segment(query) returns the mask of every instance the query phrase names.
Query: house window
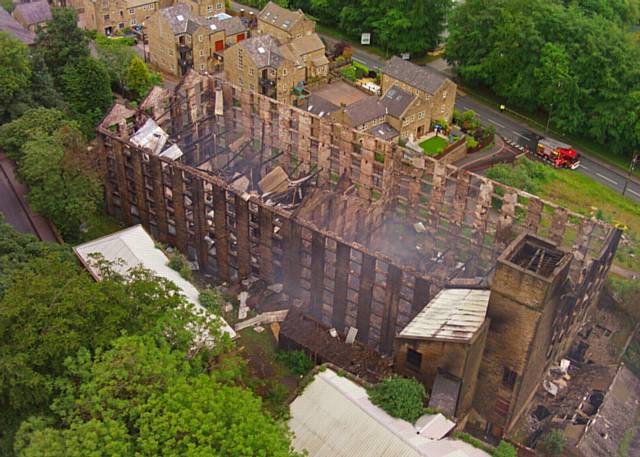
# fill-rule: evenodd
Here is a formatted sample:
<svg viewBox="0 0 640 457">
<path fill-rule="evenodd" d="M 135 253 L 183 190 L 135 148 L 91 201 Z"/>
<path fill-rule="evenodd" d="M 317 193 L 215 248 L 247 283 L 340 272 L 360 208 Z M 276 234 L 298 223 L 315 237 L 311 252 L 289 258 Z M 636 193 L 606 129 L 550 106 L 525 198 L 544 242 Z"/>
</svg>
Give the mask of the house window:
<svg viewBox="0 0 640 457">
<path fill-rule="evenodd" d="M 149 9 L 149 10 L 153 10 L 154 8 L 154 4 L 150 4 L 148 5 Z"/>
<path fill-rule="evenodd" d="M 512 390 L 514 388 L 517 377 L 517 373 L 506 367 L 503 367 L 503 370 L 502 385 Z"/>
<path fill-rule="evenodd" d="M 411 115 L 409 118 L 409 123 L 410 123 L 414 122 L 415 118 L 415 115 Z"/>
<path fill-rule="evenodd" d="M 132 25 L 135 25 L 136 24 L 136 20 L 137 19 L 133 18 L 130 20 L 130 24 Z"/>
<path fill-rule="evenodd" d="M 300 34 L 299 32 L 296 36 L 296 38 L 301 38 L 302 36 L 301 32 Z"/>
<path fill-rule="evenodd" d="M 119 29 L 124 29 L 124 23 L 119 23 L 118 26 Z"/>
<path fill-rule="evenodd" d="M 207 12 L 211 13 L 213 10 L 213 5 L 208 5 L 207 8 Z"/>
<path fill-rule="evenodd" d="M 111 18 L 110 17 L 109 15 L 104 15 L 104 20 L 107 21 Z"/>
<path fill-rule="evenodd" d="M 142 9 L 143 7 L 143 10 L 147 11 L 146 10 L 148 9 L 148 5 L 143 5 Z"/>
<path fill-rule="evenodd" d="M 204 64 L 200 64 L 200 71 L 204 71 L 205 70 L 205 66 Z"/>
<path fill-rule="evenodd" d="M 204 50 L 201 49 L 199 52 L 199 55 L 202 57 L 204 57 L 205 53 Z"/>
<path fill-rule="evenodd" d="M 282 71 L 282 75 L 285 76 L 287 76 L 288 72 L 286 68 L 285 67 Z"/>
<path fill-rule="evenodd" d="M 216 5 L 216 9 L 220 10 L 221 9 L 223 8 L 223 3 L 217 3 Z"/>
<path fill-rule="evenodd" d="M 445 106 L 444 103 L 441 107 L 441 113 L 445 113 Z"/>
<path fill-rule="evenodd" d="M 251 91 L 255 91 L 255 85 L 253 84 L 249 84 L 249 88 Z"/>
<path fill-rule="evenodd" d="M 130 8 L 128 11 L 129 15 L 131 15 L 135 14 L 135 10 L 134 8 Z"/>
<path fill-rule="evenodd" d="M 422 361 L 422 354 L 419 352 L 409 347 L 406 354 L 406 366 L 412 369 L 416 370 L 420 370 L 421 365 Z"/>
<path fill-rule="evenodd" d="M 254 68 L 250 68 L 249 70 L 249 74 L 250 76 L 254 76 L 255 72 Z"/>
<path fill-rule="evenodd" d="M 424 119 L 425 115 L 425 112 L 423 111 L 418 113 L 418 118 L 419 120 Z"/>
<path fill-rule="evenodd" d="M 447 95 L 447 91 L 445 91 L 447 90 L 443 91 L 443 99 L 446 99 Z"/>
<path fill-rule="evenodd" d="M 199 42 L 203 42 L 203 35 L 198 35 L 198 40 Z"/>
<path fill-rule="evenodd" d="M 238 81 L 239 81 L 239 85 L 242 87 L 244 87 L 244 81 L 242 77 L 240 77 Z"/>
<path fill-rule="evenodd" d="M 271 77 L 275 77 L 276 75 L 276 70 L 274 69 L 270 69 L 269 73 Z"/>
</svg>

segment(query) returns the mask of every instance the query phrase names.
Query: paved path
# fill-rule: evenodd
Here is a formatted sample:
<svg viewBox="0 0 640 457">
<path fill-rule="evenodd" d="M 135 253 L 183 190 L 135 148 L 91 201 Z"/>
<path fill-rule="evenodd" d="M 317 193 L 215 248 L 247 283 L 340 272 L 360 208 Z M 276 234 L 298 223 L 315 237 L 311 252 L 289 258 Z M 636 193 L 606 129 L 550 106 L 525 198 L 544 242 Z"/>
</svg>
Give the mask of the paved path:
<svg viewBox="0 0 640 457">
<path fill-rule="evenodd" d="M 3 216 L 5 221 L 13 226 L 20 232 L 33 234 L 43 241 L 51 243 L 58 243 L 59 241 L 48 222 L 45 218 L 33 212 L 26 202 L 25 197 L 27 191 L 26 187 L 17 181 L 14 172 L 13 164 L 4 154 L 0 153 L 0 212 Z"/>
</svg>

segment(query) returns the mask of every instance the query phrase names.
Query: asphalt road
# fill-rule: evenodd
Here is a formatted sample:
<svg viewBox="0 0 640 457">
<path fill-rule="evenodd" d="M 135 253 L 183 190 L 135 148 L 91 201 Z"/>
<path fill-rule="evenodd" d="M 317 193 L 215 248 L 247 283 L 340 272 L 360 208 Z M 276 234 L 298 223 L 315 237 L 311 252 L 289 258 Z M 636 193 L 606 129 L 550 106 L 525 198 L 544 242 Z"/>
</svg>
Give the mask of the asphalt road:
<svg viewBox="0 0 640 457">
<path fill-rule="evenodd" d="M 470 109 L 477 113 L 480 120 L 484 123 L 494 124 L 497 133 L 531 149 L 535 149 L 538 139 L 541 135 L 507 115 L 480 102 L 467 96 L 458 95 L 455 108 L 462 112 Z M 626 177 L 626 172 L 613 167 L 604 165 L 579 151 L 582 155 L 581 165 L 576 171 L 584 174 L 618 192 L 622 192 Z M 376 55 L 354 48 L 352 58 L 372 69 L 380 69 L 384 64 L 384 60 Z M 640 182 L 630 180 L 627 187 L 626 194 L 629 198 L 640 202 Z M 247 12 L 253 11 L 256 15 L 259 10 L 235 2 L 231 2 L 232 7 L 238 12 L 242 7 Z M 321 34 L 322 38 L 330 45 L 336 42 L 336 39 Z"/>
</svg>

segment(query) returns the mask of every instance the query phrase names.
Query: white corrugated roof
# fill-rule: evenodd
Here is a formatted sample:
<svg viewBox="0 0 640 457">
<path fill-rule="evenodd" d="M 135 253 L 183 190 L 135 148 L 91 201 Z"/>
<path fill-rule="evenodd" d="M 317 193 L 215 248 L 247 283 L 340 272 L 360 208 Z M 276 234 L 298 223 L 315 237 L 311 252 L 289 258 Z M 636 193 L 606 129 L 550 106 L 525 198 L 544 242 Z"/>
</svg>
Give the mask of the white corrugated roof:
<svg viewBox="0 0 640 457">
<path fill-rule="evenodd" d="M 177 144 L 174 144 L 168 148 L 158 155 L 161 157 L 164 157 L 172 160 L 176 160 L 183 156 L 183 153 Z"/>
<path fill-rule="evenodd" d="M 442 289 L 427 305 L 400 333 L 399 338 L 435 339 L 436 340 L 465 342 L 470 340 L 483 323 L 485 318 L 490 294 L 490 290 L 466 289 Z"/>
<path fill-rule="evenodd" d="M 148 148 L 156 154 L 158 154 L 163 148 L 168 139 L 169 136 L 153 119 L 149 118 L 141 128 L 131 137 L 130 141 L 137 146 L 141 147 Z"/>
<path fill-rule="evenodd" d="M 106 236 L 75 246 L 74 251 L 95 277 L 99 279 L 99 270 L 92 255 L 97 254 L 107 261 L 114 262 L 114 271 L 125 275 L 130 269 L 141 266 L 150 271 L 155 275 L 166 279 L 174 283 L 189 302 L 193 304 L 199 313 L 209 313 L 199 302 L 199 292 L 193 284 L 183 278 L 179 273 L 168 266 L 169 260 L 163 252 L 156 247 L 153 239 L 141 225 L 136 225 Z M 222 330 L 232 338 L 237 334 L 221 317 L 223 325 Z"/>
<path fill-rule="evenodd" d="M 381 457 L 487 457 L 487 454 L 461 441 L 445 439 L 436 440 L 420 434 L 413 425 L 405 421 L 391 417 L 381 409 L 371 403 L 364 388 L 345 377 L 340 376 L 328 369 L 317 374 L 314 379 L 291 404 L 289 426 L 294 435 L 293 444 L 297 452 L 307 449 L 309 457 L 351 457 L 356 456 Z M 445 429 L 450 430 L 455 424 L 439 414 L 430 419 L 422 418 L 417 422 L 423 428 L 431 423 L 432 429 L 427 435 L 440 436 Z"/>
</svg>

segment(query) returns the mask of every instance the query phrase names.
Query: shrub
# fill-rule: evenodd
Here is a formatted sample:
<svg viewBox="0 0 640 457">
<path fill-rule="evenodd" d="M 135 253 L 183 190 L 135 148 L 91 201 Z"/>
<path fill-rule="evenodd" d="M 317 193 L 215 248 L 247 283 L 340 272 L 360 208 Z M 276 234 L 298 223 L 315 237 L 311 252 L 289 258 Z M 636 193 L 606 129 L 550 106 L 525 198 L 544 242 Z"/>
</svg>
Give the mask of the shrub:
<svg viewBox="0 0 640 457">
<path fill-rule="evenodd" d="M 477 147 L 479 143 L 476 139 L 469 135 L 467 135 L 466 142 L 468 149 L 473 149 Z"/>
<path fill-rule="evenodd" d="M 290 351 L 281 351 L 276 354 L 276 360 L 284 365 L 297 375 L 304 375 L 310 371 L 314 367 L 314 363 L 304 351 L 300 350 L 294 350 Z"/>
<path fill-rule="evenodd" d="M 393 375 L 369 389 L 369 397 L 372 402 L 380 407 L 393 417 L 397 417 L 413 423 L 424 413 L 424 403 L 428 398 L 423 385 L 416 380 Z"/>
<path fill-rule="evenodd" d="M 222 298 L 215 290 L 207 289 L 199 293 L 199 300 L 201 305 L 211 312 L 219 315 L 221 312 L 221 306 Z"/>
<path fill-rule="evenodd" d="M 341 75 L 347 79 L 353 82 L 357 80 L 356 70 L 354 66 L 350 64 L 350 66 L 345 67 L 340 70 Z"/>
<path fill-rule="evenodd" d="M 562 455 L 565 447 L 565 438 L 563 434 L 560 430 L 554 429 L 546 434 L 543 443 L 543 449 L 545 454 L 549 456 L 558 456 Z"/>
<path fill-rule="evenodd" d="M 191 281 L 192 279 L 192 272 L 190 267 L 185 257 L 181 253 L 175 252 L 169 256 L 168 266 L 176 271 L 186 280 Z"/>
<path fill-rule="evenodd" d="M 510 444 L 504 441 L 501 441 L 498 446 L 495 450 L 492 455 L 494 457 L 517 457 L 517 452 L 515 448 Z"/>
</svg>

